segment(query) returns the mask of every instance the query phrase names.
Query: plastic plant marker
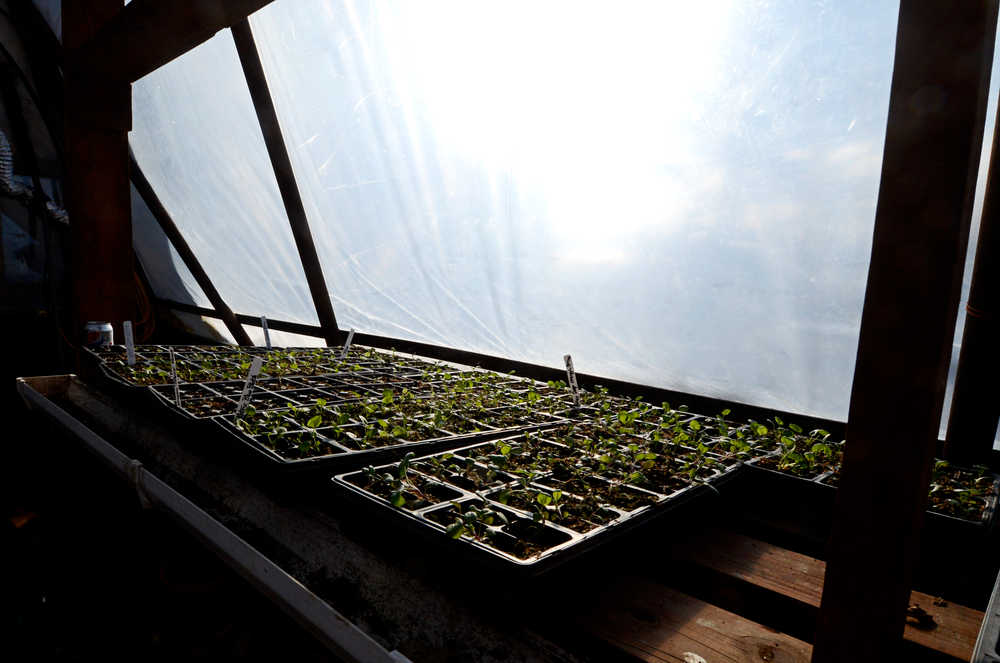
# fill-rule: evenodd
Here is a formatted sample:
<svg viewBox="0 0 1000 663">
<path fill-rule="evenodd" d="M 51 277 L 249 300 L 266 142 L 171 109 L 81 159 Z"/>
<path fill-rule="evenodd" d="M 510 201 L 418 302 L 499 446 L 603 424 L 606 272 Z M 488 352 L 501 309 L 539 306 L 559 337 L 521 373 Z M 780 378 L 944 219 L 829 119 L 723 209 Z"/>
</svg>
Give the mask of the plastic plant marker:
<svg viewBox="0 0 1000 663">
<path fill-rule="evenodd" d="M 252 361 L 244 386 L 237 409 L 235 418 L 238 420 L 242 417 L 251 400 L 253 390 L 262 367 L 263 361 L 261 357 L 255 357 Z"/>
<path fill-rule="evenodd" d="M 581 399 L 575 371 L 572 359 L 570 354 L 565 354 L 564 358 L 567 374 L 568 384 L 572 392 L 574 405 L 575 409 L 581 407 Z"/>
<path fill-rule="evenodd" d="M 123 322 L 123 327 L 127 356 L 127 362 L 129 366 L 134 366 L 136 362 L 136 358 L 134 341 L 132 321 L 128 320 Z"/>
<path fill-rule="evenodd" d="M 355 329 L 351 328 L 347 337 L 343 348 L 339 358 L 341 362 L 346 359 L 348 353 L 355 333 Z"/>
<path fill-rule="evenodd" d="M 271 350 L 272 348 L 266 316 L 261 316 L 260 319 L 264 337 L 265 343 L 267 350 Z"/>
<path fill-rule="evenodd" d="M 176 362 L 175 352 L 173 348 L 168 348 L 171 370 L 170 377 L 174 387 L 174 398 L 175 404 L 179 407 L 181 407 L 181 399 Z"/>
</svg>

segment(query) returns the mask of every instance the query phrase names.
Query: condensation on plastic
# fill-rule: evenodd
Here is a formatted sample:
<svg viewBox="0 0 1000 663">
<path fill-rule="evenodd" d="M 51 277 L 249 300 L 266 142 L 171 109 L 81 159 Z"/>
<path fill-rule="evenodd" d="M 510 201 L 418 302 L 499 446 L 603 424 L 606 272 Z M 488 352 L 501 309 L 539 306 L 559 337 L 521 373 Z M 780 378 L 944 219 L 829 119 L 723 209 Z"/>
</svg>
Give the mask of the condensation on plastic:
<svg viewBox="0 0 1000 663">
<path fill-rule="evenodd" d="M 519 2 L 345 2 L 278 0 L 250 17 L 341 327 L 481 351 L 556 366 L 571 352 L 580 371 L 842 419 L 847 412 L 870 249 L 890 86 L 898 2 L 661 3 Z"/>
<path fill-rule="evenodd" d="M 157 194 L 227 304 L 237 312 L 307 323 L 318 322 L 230 31 L 224 30 L 203 44 L 133 84 L 133 129 L 129 139 L 137 160 Z"/>
</svg>

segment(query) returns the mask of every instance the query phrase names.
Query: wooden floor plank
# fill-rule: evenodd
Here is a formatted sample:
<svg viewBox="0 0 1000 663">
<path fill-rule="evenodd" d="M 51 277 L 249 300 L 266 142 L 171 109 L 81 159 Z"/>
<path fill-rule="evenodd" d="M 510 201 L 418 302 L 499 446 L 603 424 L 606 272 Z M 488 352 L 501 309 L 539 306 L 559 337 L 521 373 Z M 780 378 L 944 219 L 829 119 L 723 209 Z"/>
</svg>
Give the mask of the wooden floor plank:
<svg viewBox="0 0 1000 663">
<path fill-rule="evenodd" d="M 607 590 L 591 605 L 591 609 L 577 618 L 578 625 L 615 647 L 649 663 L 743 663 L 766 661 L 777 663 L 808 663 L 811 656 L 811 645 L 773 630 L 644 578 L 626 577 Z"/>
<path fill-rule="evenodd" d="M 730 577 L 736 578 L 819 609 L 826 565 L 823 561 L 737 534 L 714 530 L 684 543 L 674 553 L 694 563 Z M 914 591 L 911 596 L 911 604 L 916 604 L 932 616 L 937 625 L 933 629 L 925 630 L 909 624 L 905 627 L 904 638 L 922 646 L 930 648 L 963 661 L 970 660 L 984 613 L 952 602 L 935 606 L 935 597 Z"/>
</svg>

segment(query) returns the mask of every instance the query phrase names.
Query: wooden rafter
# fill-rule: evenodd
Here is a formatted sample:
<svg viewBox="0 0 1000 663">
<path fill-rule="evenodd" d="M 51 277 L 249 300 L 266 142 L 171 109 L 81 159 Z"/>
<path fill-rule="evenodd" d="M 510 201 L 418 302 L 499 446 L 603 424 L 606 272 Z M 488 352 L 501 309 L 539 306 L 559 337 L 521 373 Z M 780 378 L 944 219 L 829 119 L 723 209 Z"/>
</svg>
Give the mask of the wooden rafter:
<svg viewBox="0 0 1000 663">
<path fill-rule="evenodd" d="M 67 66 L 74 66 L 109 81 L 130 83 L 139 79 L 209 39 L 220 30 L 227 28 L 268 4 L 270 0 L 133 0 L 95 32 L 93 38 L 80 46 L 72 59 L 67 57 Z"/>
</svg>

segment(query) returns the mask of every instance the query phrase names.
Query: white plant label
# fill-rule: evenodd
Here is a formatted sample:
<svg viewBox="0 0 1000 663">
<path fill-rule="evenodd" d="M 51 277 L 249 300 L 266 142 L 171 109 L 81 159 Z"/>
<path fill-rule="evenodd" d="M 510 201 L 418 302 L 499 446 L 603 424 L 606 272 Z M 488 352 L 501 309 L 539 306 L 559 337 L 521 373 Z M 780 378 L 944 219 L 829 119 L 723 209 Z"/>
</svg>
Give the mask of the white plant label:
<svg viewBox="0 0 1000 663">
<path fill-rule="evenodd" d="M 246 408 L 250 403 L 252 397 L 252 393 L 261 370 L 263 362 L 261 357 L 255 357 L 252 361 L 244 386 L 236 412 L 235 419 L 241 419 Z"/>
<path fill-rule="evenodd" d="M 123 327 L 127 356 L 127 362 L 129 366 L 134 366 L 136 362 L 135 349 L 133 331 L 133 326 L 131 321 L 127 320 L 123 322 Z"/>
<path fill-rule="evenodd" d="M 573 396 L 574 407 L 581 407 L 581 401 L 577 379 L 571 355 L 567 354 L 564 357 L 566 368 L 568 383 Z"/>
<path fill-rule="evenodd" d="M 268 326 L 266 317 L 262 316 L 260 319 L 264 337 L 265 345 L 268 350 L 272 349 Z"/>
<path fill-rule="evenodd" d="M 341 353 L 339 359 L 341 361 L 345 360 L 347 356 L 355 333 L 355 329 L 351 328 L 348 335 Z"/>
<path fill-rule="evenodd" d="M 175 354 L 173 348 L 168 348 L 171 368 L 171 380 L 173 383 L 175 402 L 176 406 L 181 408 L 181 399 Z"/>
</svg>

